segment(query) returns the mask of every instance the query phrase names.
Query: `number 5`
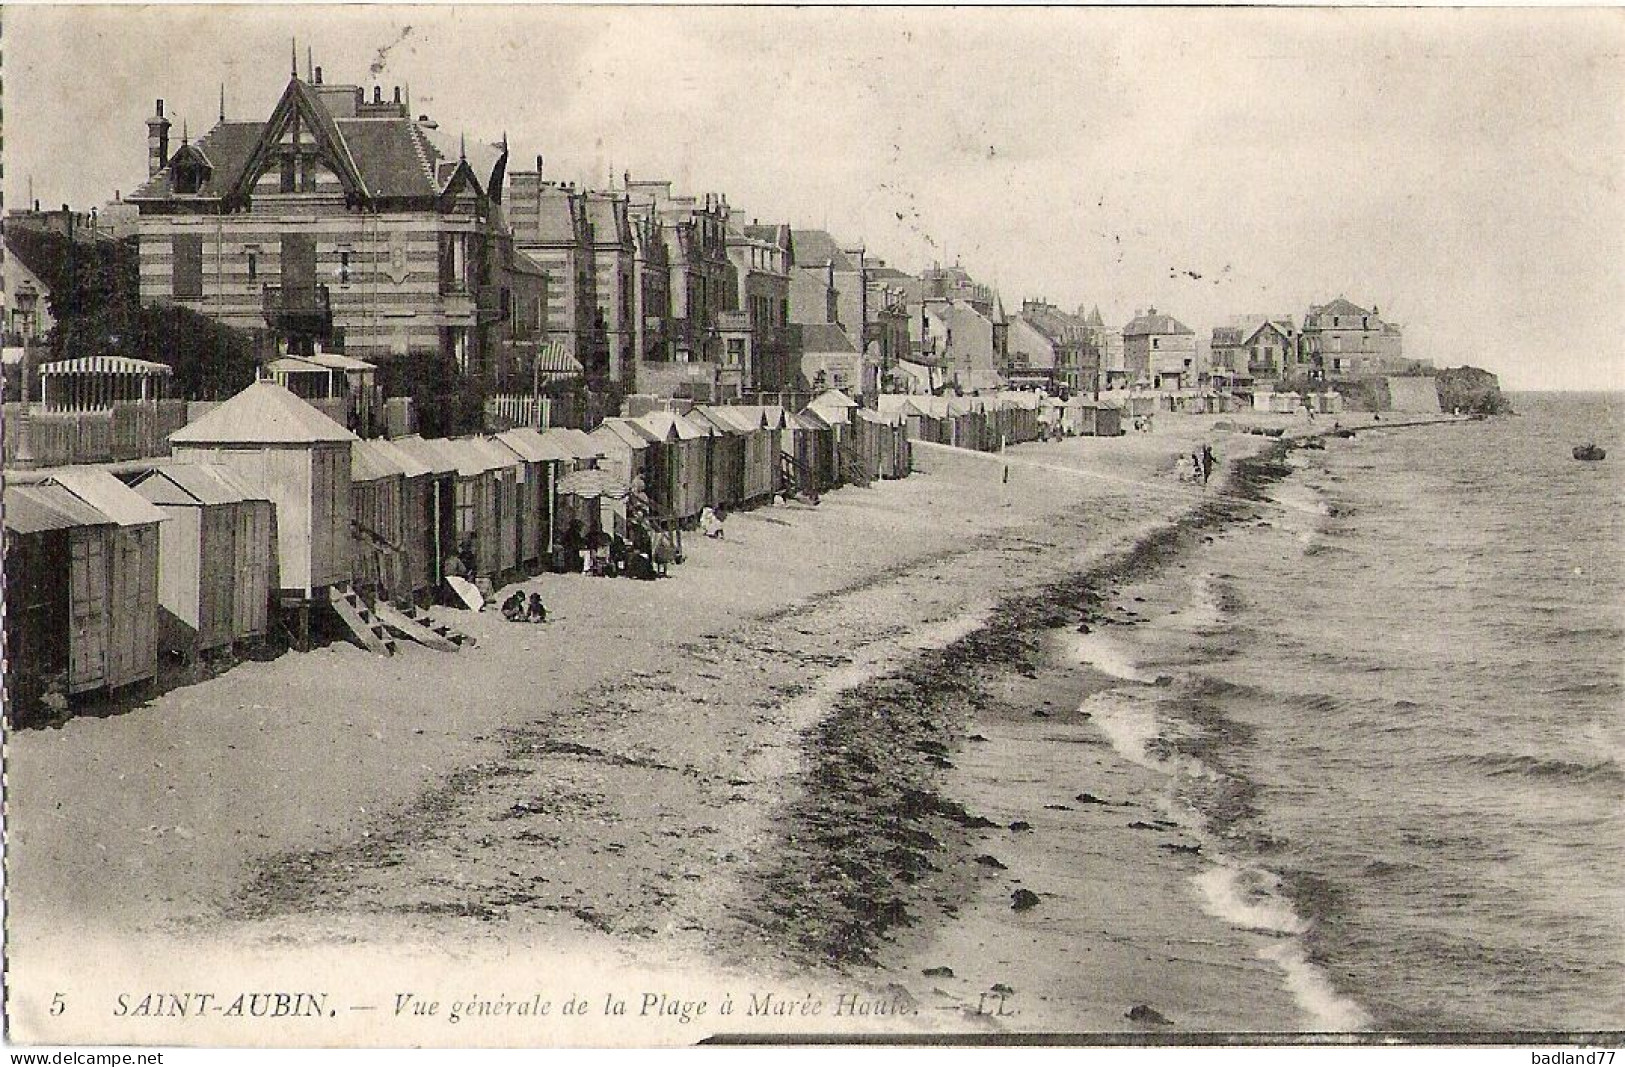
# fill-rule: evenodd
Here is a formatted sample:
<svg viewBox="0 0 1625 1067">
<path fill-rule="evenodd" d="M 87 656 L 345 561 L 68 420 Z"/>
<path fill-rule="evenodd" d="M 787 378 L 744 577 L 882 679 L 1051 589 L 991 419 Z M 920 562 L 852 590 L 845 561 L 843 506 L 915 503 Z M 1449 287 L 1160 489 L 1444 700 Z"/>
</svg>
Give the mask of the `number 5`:
<svg viewBox="0 0 1625 1067">
<path fill-rule="evenodd" d="M 56 1016 L 63 1014 L 66 1008 L 66 1003 L 61 993 L 54 993 L 49 1010 L 49 1015 Z"/>
</svg>

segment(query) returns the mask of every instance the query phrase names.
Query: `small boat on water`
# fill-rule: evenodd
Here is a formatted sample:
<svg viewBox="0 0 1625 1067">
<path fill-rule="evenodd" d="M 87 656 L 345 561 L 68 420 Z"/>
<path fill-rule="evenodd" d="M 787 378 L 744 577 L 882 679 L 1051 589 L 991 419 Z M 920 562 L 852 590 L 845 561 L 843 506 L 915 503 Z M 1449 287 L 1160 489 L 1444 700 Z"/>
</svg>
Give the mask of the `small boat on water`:
<svg viewBox="0 0 1625 1067">
<path fill-rule="evenodd" d="M 1604 460 L 1606 456 L 1606 451 L 1592 442 L 1588 444 L 1574 447 L 1572 453 L 1574 460 L 1593 462 Z"/>
</svg>

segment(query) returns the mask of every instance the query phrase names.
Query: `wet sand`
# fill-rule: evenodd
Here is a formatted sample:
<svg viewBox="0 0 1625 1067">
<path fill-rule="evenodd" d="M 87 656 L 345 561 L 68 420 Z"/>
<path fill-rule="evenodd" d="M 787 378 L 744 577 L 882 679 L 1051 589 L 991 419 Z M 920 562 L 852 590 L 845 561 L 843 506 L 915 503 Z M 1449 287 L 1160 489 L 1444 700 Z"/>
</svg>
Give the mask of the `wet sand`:
<svg viewBox="0 0 1625 1067">
<path fill-rule="evenodd" d="M 1078 620 L 1091 569 L 1168 541 L 1167 524 L 1219 493 L 1177 483 L 1173 458 L 1203 439 L 1232 461 L 1267 442 L 1212 430 L 1213 419 L 1160 417 L 1157 434 L 1020 446 L 1004 456 L 921 455 L 918 476 L 730 517 L 725 541 L 688 540 L 690 559 L 657 584 L 547 575 L 522 584 L 541 591 L 555 620 L 542 628 L 456 613 L 479 646 L 449 656 L 413 646 L 385 661 L 345 644 L 240 667 L 121 715 L 11 736 L 7 753 L 10 967 L 27 994 L 83 975 L 86 945 L 107 955 L 98 982 L 165 976 L 150 946 L 202 973 L 209 958 L 270 967 L 360 965 L 374 982 L 414 973 L 445 984 L 516 965 L 649 984 L 650 976 L 706 987 L 877 991 L 907 1014 L 710 1019 L 704 1030 L 1162 1030 L 1124 1015 L 1146 1003 L 1180 1029 L 1276 1029 L 1305 1025 L 1251 939 L 1200 913 L 1177 837 L 1155 830 L 1142 769 L 1116 755 L 1076 708 L 1093 683 L 1040 638 Z M 414 1042 L 673 1043 L 702 1037 L 695 1025 L 596 1018 L 587 1029 L 424 1030 Z M 242 1040 L 203 1026 L 164 1040 Z M 361 1019 L 319 1040 L 368 1040 Z M 1018 888 L 1038 894 L 1036 907 L 1011 909 Z M 132 1033 L 103 1018 L 97 1035 Z"/>
</svg>

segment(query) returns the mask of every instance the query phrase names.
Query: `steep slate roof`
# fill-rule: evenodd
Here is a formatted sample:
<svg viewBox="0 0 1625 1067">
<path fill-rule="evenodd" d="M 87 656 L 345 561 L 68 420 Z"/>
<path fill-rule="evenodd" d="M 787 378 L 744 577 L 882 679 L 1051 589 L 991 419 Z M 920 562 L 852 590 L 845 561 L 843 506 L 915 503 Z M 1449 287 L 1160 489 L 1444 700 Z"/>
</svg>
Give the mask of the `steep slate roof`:
<svg viewBox="0 0 1625 1067">
<path fill-rule="evenodd" d="M 841 249 L 834 237 L 826 231 L 794 229 L 791 234 L 794 245 L 795 266 L 821 266 L 827 263 L 842 271 L 852 271 L 858 269 Z"/>
<path fill-rule="evenodd" d="M 203 199 L 220 199 L 239 185 L 272 119 L 289 101 L 313 117 L 321 137 L 332 147 L 342 180 L 356 180 L 367 196 L 378 198 L 429 198 L 442 194 L 459 168 L 459 161 L 433 142 L 425 128 L 411 119 L 382 117 L 336 119 L 314 88 L 298 78 L 292 79 L 273 113 L 264 121 L 221 121 L 193 145 L 213 168 L 197 195 Z M 169 199 L 174 193 L 170 164 L 128 196 L 132 201 Z M 475 183 L 483 192 L 483 185 L 472 156 L 469 173 L 475 176 Z M 483 145 L 484 155 L 496 150 Z"/>
<path fill-rule="evenodd" d="M 792 347 L 798 347 L 804 353 L 827 353 L 831 352 L 844 353 L 856 352 L 856 348 L 842 327 L 832 323 L 818 323 L 816 324 L 789 324 L 793 332 Z"/>
<path fill-rule="evenodd" d="M 1147 313 L 1134 318 L 1124 329 L 1124 336 L 1167 335 L 1171 334 L 1192 335 L 1192 330 L 1171 316 L 1158 313 Z"/>
<path fill-rule="evenodd" d="M 170 435 L 171 444 L 306 444 L 355 441 L 355 435 L 280 385 L 260 380 L 219 405 L 197 420 Z"/>
<path fill-rule="evenodd" d="M 212 172 L 197 195 L 204 198 L 218 198 L 234 185 L 257 144 L 264 126 L 264 122 L 221 122 L 195 143 L 203 152 L 212 165 Z M 130 200 L 165 199 L 173 194 L 170 168 L 166 167 L 125 198 Z"/>
</svg>

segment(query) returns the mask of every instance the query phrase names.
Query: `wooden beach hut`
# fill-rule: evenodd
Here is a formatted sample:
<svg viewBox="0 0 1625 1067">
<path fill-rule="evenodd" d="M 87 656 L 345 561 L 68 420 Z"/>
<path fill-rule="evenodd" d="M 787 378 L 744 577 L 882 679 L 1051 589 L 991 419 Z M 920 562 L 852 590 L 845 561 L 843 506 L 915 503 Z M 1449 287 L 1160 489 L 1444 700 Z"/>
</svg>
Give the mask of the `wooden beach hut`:
<svg viewBox="0 0 1625 1067">
<path fill-rule="evenodd" d="M 3 492 L 5 619 L 5 708 L 12 724 L 33 722 L 42 697 L 50 691 L 65 696 L 105 687 L 109 615 L 108 610 L 107 543 L 113 520 L 57 485 L 19 483 L 9 476 Z"/>
<path fill-rule="evenodd" d="M 521 570 L 534 571 L 543 567 L 551 558 L 554 537 L 555 495 L 561 464 L 572 461 L 573 457 L 548 444 L 540 433 L 530 427 L 520 427 L 497 433 L 493 440 L 519 460 L 518 562 Z"/>
<path fill-rule="evenodd" d="M 410 592 L 406 554 L 407 524 L 406 501 L 406 471 L 392 454 L 371 441 L 357 441 L 352 448 L 351 511 L 353 541 L 352 562 L 352 583 L 362 594 L 390 599 L 408 596 Z"/>
<path fill-rule="evenodd" d="M 670 411 L 652 411 L 635 420 L 654 440 L 654 458 L 649 468 L 649 494 L 658 509 L 675 521 L 684 522 L 696 519 L 709 502 L 710 474 L 709 431 Z"/>
<path fill-rule="evenodd" d="M 746 472 L 748 440 L 755 428 L 734 415 L 726 407 L 695 407 L 686 417 L 711 431 L 711 451 L 709 499 L 713 506 L 737 508 L 746 501 Z"/>
<path fill-rule="evenodd" d="M 752 503 L 770 500 L 780 492 L 782 485 L 782 442 L 788 426 L 788 414 L 783 407 L 776 405 L 733 405 L 718 409 L 747 431 L 746 444 L 744 493 L 746 501 Z"/>
<path fill-rule="evenodd" d="M 166 519 L 159 531 L 159 641 L 164 650 L 191 656 L 267 633 L 270 601 L 275 580 L 274 514 L 271 502 L 243 486 L 226 468 L 214 464 L 172 464 L 138 473 L 129 487 L 164 513 Z"/>
<path fill-rule="evenodd" d="M 498 574 L 507 575 L 516 573 L 519 566 L 522 463 L 518 456 L 489 436 L 473 436 L 461 439 L 478 453 L 484 456 L 493 479 L 493 488 L 496 495 L 497 551 Z"/>
<path fill-rule="evenodd" d="M 49 480 L 113 521 L 106 538 L 107 615 L 106 672 L 105 687 L 111 690 L 154 679 L 157 673 L 158 619 L 159 525 L 165 521 L 164 513 L 105 470 L 86 467 L 52 471 Z"/>
<path fill-rule="evenodd" d="M 216 463 L 227 468 L 245 488 L 270 500 L 275 508 L 279 592 L 284 598 L 306 601 L 325 598 L 325 590 L 350 579 L 351 448 L 356 436 L 277 384 L 261 380 L 170 436 L 172 454 L 182 462 Z"/>
<path fill-rule="evenodd" d="M 456 461 L 438 447 L 438 441 L 430 442 L 415 434 L 376 442 L 383 450 L 395 452 L 397 461 L 409 473 L 407 481 L 405 509 L 408 516 L 408 560 L 416 594 L 433 596 L 442 581 L 444 559 L 457 549 L 457 490 L 458 468 Z"/>
</svg>

